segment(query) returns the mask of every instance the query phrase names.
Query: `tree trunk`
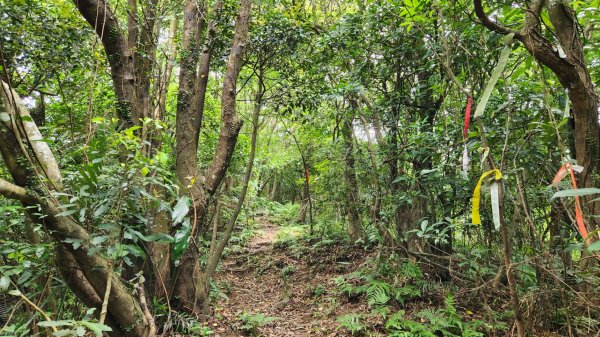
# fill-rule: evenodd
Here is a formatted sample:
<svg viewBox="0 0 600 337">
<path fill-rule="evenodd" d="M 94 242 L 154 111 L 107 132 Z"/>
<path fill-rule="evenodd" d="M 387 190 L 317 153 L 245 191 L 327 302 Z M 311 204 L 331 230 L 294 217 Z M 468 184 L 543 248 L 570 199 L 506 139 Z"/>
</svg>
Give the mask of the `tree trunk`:
<svg viewBox="0 0 600 337">
<path fill-rule="evenodd" d="M 373 204 L 371 208 L 371 218 L 373 223 L 378 230 L 382 238 L 384 244 L 390 247 L 393 246 L 393 239 L 387 229 L 382 222 L 381 215 L 380 216 L 382 193 L 381 182 L 379 172 L 379 166 L 377 160 L 377 154 L 370 131 L 370 126 L 365 117 L 362 114 L 360 117 L 367 136 L 367 146 L 371 163 L 373 180 L 375 187 L 375 194 Z"/>
<path fill-rule="evenodd" d="M 236 222 L 242 208 L 247 192 L 253 168 L 259 129 L 259 120 L 263 96 L 264 94 L 263 71 L 259 69 L 258 73 L 259 81 L 258 90 L 255 101 L 252 123 L 252 132 L 249 157 L 244 177 L 242 188 L 238 197 L 238 201 L 232 215 L 227 224 L 221 240 L 214 249 L 211 243 L 211 250 L 215 252 L 208 257 L 207 269 L 204 274 L 205 293 L 208 294 L 209 286 L 211 280 L 215 272 L 224 250 L 230 238 Z"/>
<path fill-rule="evenodd" d="M 170 245 L 166 243 L 148 242 L 147 245 L 148 256 L 150 261 L 147 276 L 151 285 L 149 289 L 150 293 L 160 299 L 165 299 L 168 295 L 170 268 Z M 173 64 L 176 55 L 175 36 L 177 32 L 177 25 L 178 21 L 175 16 L 171 21 L 168 36 L 168 41 L 166 45 L 164 70 L 159 75 L 153 89 L 153 96 L 155 104 L 151 118 L 157 122 L 163 120 L 166 110 L 166 100 L 171 79 Z M 151 225 L 148 229 L 148 234 L 153 234 L 158 233 L 165 234 L 169 234 L 170 226 L 170 217 L 167 210 L 161 209 L 155 201 L 150 201 L 154 203 L 150 215 Z M 155 151 L 159 151 L 162 145 L 162 134 L 156 130 L 151 130 L 149 135 L 151 146 L 147 154 L 150 155 Z M 167 193 L 164 187 L 152 184 L 148 189 L 150 194 L 165 197 Z"/>
<path fill-rule="evenodd" d="M 277 173 L 274 173 L 273 176 L 272 186 L 271 186 L 268 197 L 272 201 L 277 201 L 277 197 L 276 199 L 277 194 L 278 180 L 277 181 L 278 175 Z"/>
<path fill-rule="evenodd" d="M 25 207 L 31 207 L 30 215 L 33 221 L 44 226 L 58 246 L 56 263 L 64 276 L 66 270 L 73 270 L 75 266 L 80 271 L 67 280 L 67 285 L 88 305 L 97 305 L 99 299 L 104 297 L 109 274 L 110 262 L 96 252 L 91 251 L 89 233 L 70 216 L 57 216 L 63 211 L 51 192 L 61 190 L 61 175 L 56 161 L 52 152 L 46 143 L 42 141 L 42 136 L 20 100 L 17 93 L 5 83 L 1 81 L 0 96 L 0 112 L 3 116 L 4 122 L 0 124 L 0 152 L 16 185 L 0 179 L 0 195 L 20 201 Z M 109 319 L 115 330 L 114 336 L 148 336 L 149 324 L 145 319 L 138 301 L 128 290 L 120 279 L 113 275 L 111 279 L 112 289 L 109 295 L 108 309 Z M 65 239 L 71 239 L 82 244 L 76 249 Z M 41 209 L 42 217 L 37 210 L 37 204 Z"/>
<path fill-rule="evenodd" d="M 390 119 L 387 122 L 389 130 L 386 147 L 387 156 L 386 161 L 388 165 L 390 177 L 390 193 L 394 199 L 399 194 L 401 185 L 398 178 L 400 178 L 400 170 L 398 158 L 399 152 L 398 135 L 399 137 L 398 123 L 400 116 L 399 106 L 396 102 L 392 102 Z M 403 208 L 395 200 L 394 212 L 393 216 L 397 242 L 404 246 L 406 249 L 404 237 L 405 230 L 403 220 Z M 400 73 L 397 73 L 395 86 L 398 90 L 400 86 Z M 389 100 L 392 100 L 391 95 L 387 94 Z"/>
<path fill-rule="evenodd" d="M 195 223 L 201 222 L 207 214 L 209 197 L 215 193 L 224 178 L 232 156 L 242 123 L 238 118 L 236 112 L 236 82 L 241 68 L 244 49 L 248 33 L 251 7 L 251 0 L 241 0 L 236 21 L 235 34 L 227 66 L 222 92 L 220 137 L 215 152 L 214 159 L 210 164 L 204 176 L 190 183 L 188 176 L 182 176 L 182 172 L 193 172 L 197 171 L 196 164 L 197 138 L 199 134 L 200 122 L 186 123 L 186 129 L 178 128 L 176 137 L 178 141 L 177 160 L 184 160 L 180 149 L 193 158 L 193 163 L 187 158 L 184 166 L 176 169 L 179 180 L 191 188 L 193 207 L 196 216 Z M 194 313 L 199 313 L 204 304 L 199 302 L 205 299 L 205 286 L 201 275 L 199 253 L 195 245 L 191 245 L 182 257 L 176 275 L 179 275 L 174 281 L 174 294 L 179 308 Z M 196 240 L 199 232 L 198 226 L 193 226 L 191 237 Z M 189 130 L 191 124 L 199 130 Z M 193 154 L 189 148 L 196 144 Z M 194 138 L 195 139 L 189 139 L 190 135 Z"/>
<path fill-rule="evenodd" d="M 125 128 L 133 126 L 139 118 L 142 118 L 141 104 L 137 101 L 134 62 L 134 56 L 122 31 L 117 18 L 111 10 L 105 0 L 73 0 L 79 11 L 92 28 L 94 29 L 101 40 L 111 69 L 111 75 L 117 100 L 116 105 L 117 114 Z"/>
<path fill-rule="evenodd" d="M 198 178 L 197 159 L 198 142 L 200 132 L 201 118 L 198 105 L 194 104 L 198 86 L 197 68 L 200 51 L 200 37 L 206 13 L 200 10 L 196 0 L 187 0 L 184 7 L 184 18 L 180 72 L 179 77 L 179 89 L 177 97 L 176 129 L 175 136 L 175 169 L 181 195 L 191 194 L 192 201 L 201 197 L 200 185 L 195 183 Z M 205 7 L 203 2 L 201 9 Z"/>
<path fill-rule="evenodd" d="M 355 169 L 355 163 L 353 143 L 352 120 L 352 116 L 345 116 L 341 130 L 344 149 L 344 159 L 345 163 L 344 170 L 344 175 L 346 187 L 346 207 L 348 223 L 348 232 L 350 239 L 354 242 L 362 236 L 362 231 L 359 211 L 358 186 Z"/>
<path fill-rule="evenodd" d="M 301 224 L 307 223 L 306 222 L 306 218 L 308 207 L 308 186 L 305 180 L 302 185 L 302 187 L 300 191 L 300 206 L 299 211 L 296 217 L 296 223 Z"/>
</svg>

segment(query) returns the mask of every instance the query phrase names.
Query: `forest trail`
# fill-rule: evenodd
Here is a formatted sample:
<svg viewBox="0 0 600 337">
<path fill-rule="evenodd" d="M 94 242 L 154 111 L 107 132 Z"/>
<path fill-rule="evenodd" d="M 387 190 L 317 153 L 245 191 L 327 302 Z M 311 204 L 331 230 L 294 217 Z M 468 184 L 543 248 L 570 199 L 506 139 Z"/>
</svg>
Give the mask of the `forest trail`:
<svg viewBox="0 0 600 337">
<path fill-rule="evenodd" d="M 273 247 L 274 244 L 277 239 L 279 232 L 279 227 L 271 222 L 267 218 L 261 217 L 257 219 L 262 226 L 262 229 L 260 234 L 253 237 L 249 243 L 248 247 L 251 252 L 257 252 L 261 250 L 268 250 Z"/>
<path fill-rule="evenodd" d="M 335 278 L 352 272 L 364 261 L 366 253 L 361 249 L 352 249 L 346 246 L 336 246 L 316 248 L 297 243 L 284 248 L 277 240 L 280 227 L 264 218 L 257 218 L 257 222 L 263 227 L 259 235 L 255 236 L 241 252 L 230 254 L 223 262 L 222 269 L 216 279 L 223 293 L 217 301 L 209 326 L 215 332 L 214 336 L 225 337 L 250 336 L 278 337 L 325 336 L 345 336 L 345 333 L 336 330 L 337 326 L 336 319 L 338 315 L 351 311 L 365 310 L 360 303 L 343 303 L 332 291 L 335 287 Z"/>
</svg>

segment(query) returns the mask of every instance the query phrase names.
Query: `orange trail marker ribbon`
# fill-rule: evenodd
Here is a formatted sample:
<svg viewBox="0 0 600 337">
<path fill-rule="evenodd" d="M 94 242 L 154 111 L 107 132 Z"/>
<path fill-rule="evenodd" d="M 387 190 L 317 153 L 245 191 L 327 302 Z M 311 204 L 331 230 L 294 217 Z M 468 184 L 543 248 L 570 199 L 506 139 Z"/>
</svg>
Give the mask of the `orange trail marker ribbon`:
<svg viewBox="0 0 600 337">
<path fill-rule="evenodd" d="M 497 169 L 493 169 L 482 174 L 478 181 L 473 193 L 472 202 L 472 224 L 481 224 L 480 214 L 479 210 L 480 206 L 481 192 L 481 186 L 484 179 L 492 174 L 495 181 L 498 181 L 502 179 L 502 173 Z M 499 209 L 498 212 L 493 212 L 498 214 L 498 224 L 499 222 Z M 494 221 L 496 224 L 496 219 Z"/>
<path fill-rule="evenodd" d="M 577 188 L 576 180 L 574 175 L 574 171 L 581 172 L 583 167 L 567 163 L 562 165 L 555 176 L 553 180 L 552 185 L 557 185 L 561 181 L 570 173 L 571 181 L 574 189 L 576 190 Z M 587 244 L 591 243 L 587 229 L 585 225 L 580 202 L 579 196 L 575 196 L 575 214 L 578 230 L 580 234 Z"/>
</svg>

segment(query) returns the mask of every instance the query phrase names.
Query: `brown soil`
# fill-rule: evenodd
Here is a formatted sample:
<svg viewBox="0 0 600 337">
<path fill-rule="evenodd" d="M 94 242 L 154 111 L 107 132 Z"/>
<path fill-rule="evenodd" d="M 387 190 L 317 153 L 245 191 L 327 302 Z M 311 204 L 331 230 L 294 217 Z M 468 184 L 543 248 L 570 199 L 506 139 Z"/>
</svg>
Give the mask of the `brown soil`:
<svg viewBox="0 0 600 337">
<path fill-rule="evenodd" d="M 240 317 L 243 313 L 260 314 L 278 318 L 271 323 L 258 328 L 256 336 L 273 337 L 321 336 L 347 336 L 345 332 L 337 330 L 336 318 L 340 315 L 350 312 L 366 311 L 364 304 L 348 302 L 335 294 L 335 283 L 334 278 L 351 273 L 363 263 L 366 257 L 364 250 L 354 247 L 341 246 L 314 248 L 299 244 L 289 247 L 277 247 L 276 241 L 279 227 L 263 219 L 259 219 L 263 224 L 262 234 L 255 236 L 243 252 L 230 255 L 223 261 L 223 266 L 216 279 L 225 295 L 214 306 L 214 313 L 208 324 L 217 337 L 251 336 L 252 334 L 242 328 Z"/>
</svg>

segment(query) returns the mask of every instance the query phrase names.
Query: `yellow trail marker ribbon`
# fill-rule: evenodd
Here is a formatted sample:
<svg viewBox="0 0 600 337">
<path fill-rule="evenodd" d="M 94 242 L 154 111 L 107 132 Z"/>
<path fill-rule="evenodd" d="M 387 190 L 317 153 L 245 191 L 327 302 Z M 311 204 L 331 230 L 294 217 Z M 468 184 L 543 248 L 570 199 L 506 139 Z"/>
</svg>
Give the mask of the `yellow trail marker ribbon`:
<svg viewBox="0 0 600 337">
<path fill-rule="evenodd" d="M 478 181 L 473 193 L 472 202 L 472 224 L 481 224 L 479 209 L 481 196 L 481 186 L 484 179 L 489 176 L 493 174 L 494 180 L 498 181 L 502 179 L 502 173 L 497 169 L 493 169 L 482 174 Z"/>
</svg>

